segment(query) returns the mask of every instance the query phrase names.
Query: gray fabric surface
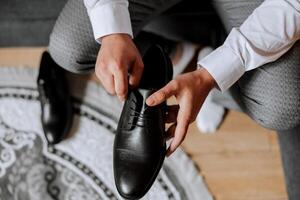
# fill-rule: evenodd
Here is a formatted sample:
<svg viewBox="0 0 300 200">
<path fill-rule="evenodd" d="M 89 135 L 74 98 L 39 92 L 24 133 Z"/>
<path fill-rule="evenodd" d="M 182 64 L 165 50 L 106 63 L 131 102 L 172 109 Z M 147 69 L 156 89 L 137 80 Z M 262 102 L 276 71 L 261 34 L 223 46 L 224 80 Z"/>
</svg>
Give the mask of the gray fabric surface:
<svg viewBox="0 0 300 200">
<path fill-rule="evenodd" d="M 211 46 L 215 47 L 220 45 L 224 39 L 219 37 L 221 32 L 225 33 L 223 26 L 215 10 L 210 1 L 204 0 L 201 1 L 197 0 L 184 0 L 177 4 L 167 11 L 151 20 L 143 29 L 149 32 L 157 34 L 176 41 L 185 41 L 194 43 L 198 43 L 205 46 Z"/>
<path fill-rule="evenodd" d="M 79 73 L 87 72 L 93 69 L 96 58 L 99 48 L 99 44 L 97 44 L 94 38 L 92 29 L 87 12 L 82 0 L 69 0 L 63 9 L 58 18 L 55 25 L 53 30 L 50 36 L 49 51 L 52 57 L 59 65 L 67 70 L 72 72 Z"/>
<path fill-rule="evenodd" d="M 268 128 L 283 131 L 278 131 L 279 141 L 285 176 L 287 192 L 290 200 L 298 200 L 300 197 L 300 164 L 299 160 L 300 154 L 300 81 L 300 42 L 298 41 L 292 48 L 292 49 L 276 61 L 265 65 L 257 69 L 247 72 L 230 91 L 231 95 L 242 109 L 244 111 L 260 124 Z M 215 3 L 218 3 L 218 11 L 225 25 L 227 30 L 240 25 L 246 18 L 262 1 L 251 1 L 243 0 L 235 1 L 234 7 L 230 2 L 233 0 L 214 0 Z"/>
<path fill-rule="evenodd" d="M 250 0 L 252 1 L 246 0 L 211 0 L 213 5 L 214 6 L 222 21 L 228 33 L 233 27 L 237 27 L 241 25 L 245 20 L 253 11 L 256 8 L 265 0 Z"/>
<path fill-rule="evenodd" d="M 277 130 L 287 130 L 295 128 L 296 126 L 300 125 L 300 61 L 300 42 L 298 41 L 291 50 L 280 58 L 280 59 L 273 63 L 268 64 L 262 67 L 247 73 L 240 79 L 239 84 L 241 98 L 244 103 L 244 109 L 252 118 L 265 127 Z"/>
<path fill-rule="evenodd" d="M 289 200 L 299 200 L 300 198 L 300 165 L 299 161 L 300 155 L 300 126 L 299 126 L 287 131 L 280 131 L 278 132 L 278 136 L 280 147 L 282 160 L 286 183 Z"/>
<path fill-rule="evenodd" d="M 50 38 L 49 51 L 53 59 L 61 66 L 67 70 L 76 73 L 87 73 L 93 70 L 100 45 L 95 42 L 92 30 L 91 24 L 82 0 L 69 0 L 57 20 Z M 181 1 L 182 0 L 161 0 L 157 1 L 147 0 L 140 1 L 134 0 L 129 0 L 129 8 L 134 36 L 135 35 L 136 37 L 143 27 L 154 17 Z"/>
<path fill-rule="evenodd" d="M 235 92 L 235 97 L 242 109 L 244 111 L 257 122 L 264 127 L 276 130 L 286 130 L 291 129 L 300 124 L 300 72 L 299 68 L 300 64 L 300 42 L 297 42 L 291 50 L 276 61 L 265 65 L 244 74 L 243 76 L 234 87 L 239 93 Z M 240 26 L 245 19 L 251 14 L 253 10 L 263 2 L 262 0 L 249 1 L 247 0 L 214 0 L 213 2 L 227 30 L 230 30 L 231 28 Z"/>
<path fill-rule="evenodd" d="M 56 19 L 67 0 L 28 0 L 24 1 L 20 0 L 1 0 L 0 13 L 0 46 L 47 46 L 49 42 L 49 36 L 54 24 Z"/>
</svg>

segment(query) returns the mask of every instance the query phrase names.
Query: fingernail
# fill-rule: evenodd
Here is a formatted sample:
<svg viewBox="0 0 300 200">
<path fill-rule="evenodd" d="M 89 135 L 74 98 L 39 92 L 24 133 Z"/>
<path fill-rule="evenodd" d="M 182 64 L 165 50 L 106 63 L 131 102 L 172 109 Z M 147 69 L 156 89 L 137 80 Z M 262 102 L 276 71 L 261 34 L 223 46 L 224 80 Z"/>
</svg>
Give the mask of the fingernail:
<svg viewBox="0 0 300 200">
<path fill-rule="evenodd" d="M 146 100 L 146 104 L 150 106 L 154 103 L 154 100 L 150 97 Z"/>
<path fill-rule="evenodd" d="M 129 85 L 133 87 L 135 87 L 137 85 L 131 78 L 129 81 Z"/>
<path fill-rule="evenodd" d="M 124 96 L 118 96 L 119 100 L 123 102 L 125 100 Z"/>
<path fill-rule="evenodd" d="M 172 154 L 169 150 L 166 155 L 168 157 Z"/>
</svg>

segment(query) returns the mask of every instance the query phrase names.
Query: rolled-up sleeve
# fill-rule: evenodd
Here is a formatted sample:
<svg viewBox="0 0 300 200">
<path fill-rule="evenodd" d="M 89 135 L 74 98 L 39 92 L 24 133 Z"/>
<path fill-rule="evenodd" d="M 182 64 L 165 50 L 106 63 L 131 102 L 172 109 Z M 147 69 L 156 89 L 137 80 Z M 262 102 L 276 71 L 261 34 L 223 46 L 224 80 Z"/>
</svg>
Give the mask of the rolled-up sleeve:
<svg viewBox="0 0 300 200">
<path fill-rule="evenodd" d="M 256 68 L 268 63 L 276 60 L 289 50 L 300 37 L 300 0 L 266 0 L 256 9 L 254 11 L 239 28 L 233 28 L 225 41 L 223 45 L 204 58 L 198 61 L 198 65 L 204 67 L 214 78 L 220 90 L 225 91 L 237 81 L 245 72 Z"/>
<path fill-rule="evenodd" d="M 122 33 L 127 34 L 133 37 L 131 25 L 130 15 L 128 9 L 128 0 L 84 0 L 85 5 L 87 9 L 88 15 L 89 15 L 93 30 L 95 40 L 101 43 L 101 38 L 104 36 L 117 33 Z"/>
</svg>

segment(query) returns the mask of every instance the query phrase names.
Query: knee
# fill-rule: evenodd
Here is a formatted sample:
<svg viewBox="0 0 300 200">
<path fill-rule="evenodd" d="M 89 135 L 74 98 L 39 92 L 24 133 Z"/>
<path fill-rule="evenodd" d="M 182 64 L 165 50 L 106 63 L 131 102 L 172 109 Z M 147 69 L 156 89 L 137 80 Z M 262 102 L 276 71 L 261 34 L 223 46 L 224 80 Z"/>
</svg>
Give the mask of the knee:
<svg viewBox="0 0 300 200">
<path fill-rule="evenodd" d="M 267 128 L 278 130 L 288 130 L 300 125 L 300 78 L 300 72 L 299 68 L 300 62 L 299 58 L 300 42 L 297 42 L 292 49 L 275 62 L 266 65 L 246 73 L 239 81 L 239 86 L 246 112 L 255 120 L 262 125 Z"/>
<path fill-rule="evenodd" d="M 78 73 L 82 74 L 91 72 L 94 70 L 95 64 L 95 58 L 91 59 L 90 56 L 86 56 L 80 47 L 70 38 L 67 38 L 63 37 L 60 33 L 58 36 L 55 32 L 51 34 L 50 39 L 48 50 L 53 60 L 60 66 L 66 70 L 74 73 Z"/>
<path fill-rule="evenodd" d="M 289 130 L 294 128 L 300 125 L 300 98 L 285 97 L 284 96 L 279 99 L 274 100 L 270 97 L 265 96 L 263 101 L 256 101 L 251 98 L 251 101 L 247 100 L 247 103 L 245 103 L 245 109 L 251 118 L 264 127 L 270 129 L 278 131 L 279 130 Z"/>
<path fill-rule="evenodd" d="M 263 110 L 264 110 L 264 114 L 253 115 L 253 118 L 260 124 L 266 128 L 272 129 L 275 130 L 289 130 L 294 128 L 300 124 L 300 110 L 298 109 L 292 109 L 287 107 L 277 106 L 266 106 Z"/>
</svg>

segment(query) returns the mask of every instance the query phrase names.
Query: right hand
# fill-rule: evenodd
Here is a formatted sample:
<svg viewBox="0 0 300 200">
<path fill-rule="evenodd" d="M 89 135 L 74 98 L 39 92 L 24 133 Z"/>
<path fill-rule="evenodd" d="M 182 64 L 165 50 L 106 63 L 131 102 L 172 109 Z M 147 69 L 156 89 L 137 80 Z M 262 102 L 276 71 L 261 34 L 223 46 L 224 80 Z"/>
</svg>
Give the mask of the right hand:
<svg viewBox="0 0 300 200">
<path fill-rule="evenodd" d="M 135 87 L 139 84 L 142 74 L 144 66 L 140 54 L 132 40 L 130 36 L 126 34 L 113 34 L 111 35 L 105 36 L 102 38 L 102 42 L 100 50 L 97 58 L 95 71 L 96 75 L 100 80 L 107 92 L 113 95 L 116 94 L 122 101 L 126 99 L 128 90 L 128 82 L 131 87 Z"/>
<path fill-rule="evenodd" d="M 205 68 L 201 68 L 194 71 L 177 76 L 174 80 L 171 81 L 162 88 L 151 95 L 146 101 L 147 105 L 151 106 L 155 106 L 162 103 L 172 96 L 175 97 L 178 104 L 177 106 L 174 105 L 169 107 L 169 108 L 166 120 L 170 123 L 175 122 L 170 127 L 167 132 L 167 137 L 173 138 L 167 151 L 167 156 L 171 155 L 179 146 L 183 141 L 187 133 L 190 122 L 191 123 L 195 120 L 198 113 L 201 107 L 207 96 L 211 90 L 216 84 L 215 79 L 211 75 Z"/>
</svg>

